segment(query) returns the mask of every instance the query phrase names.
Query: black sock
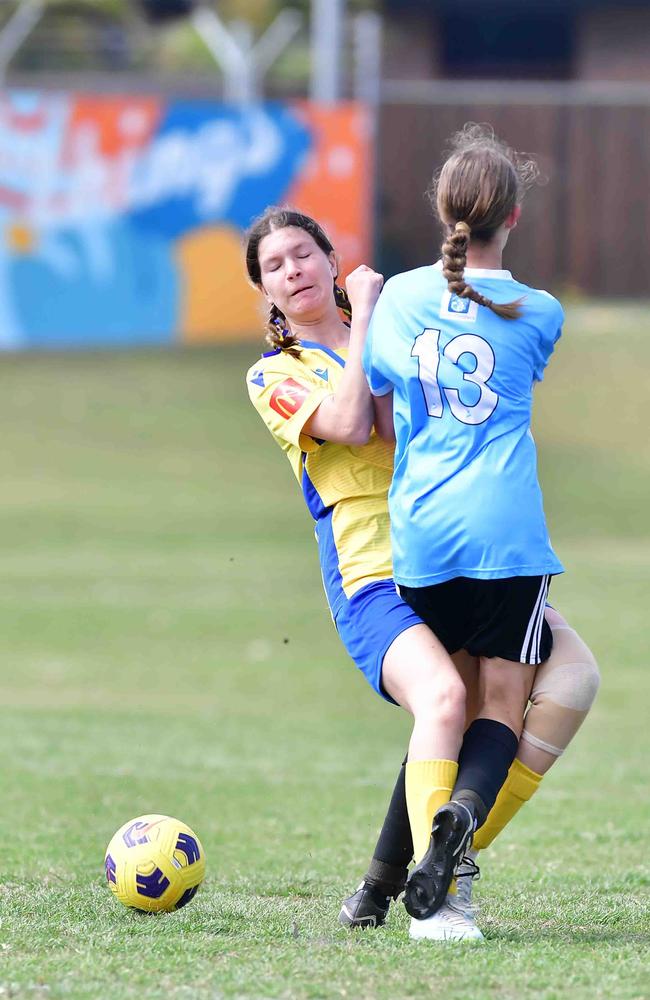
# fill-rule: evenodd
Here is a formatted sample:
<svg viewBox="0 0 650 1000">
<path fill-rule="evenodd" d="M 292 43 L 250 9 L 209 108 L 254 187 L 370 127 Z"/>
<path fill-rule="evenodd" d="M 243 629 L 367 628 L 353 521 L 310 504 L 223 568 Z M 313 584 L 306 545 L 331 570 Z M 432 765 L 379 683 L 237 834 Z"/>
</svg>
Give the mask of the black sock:
<svg viewBox="0 0 650 1000">
<path fill-rule="evenodd" d="M 413 844 L 406 803 L 405 784 L 405 760 L 398 775 L 390 802 L 368 872 L 368 878 L 385 886 L 389 894 L 397 894 L 402 891 L 407 875 L 407 870 L 413 856 Z"/>
<path fill-rule="evenodd" d="M 452 795 L 452 799 L 463 802 L 470 810 L 475 818 L 477 827 L 483 824 L 494 803 L 517 752 L 518 739 L 514 732 L 504 724 L 490 719 L 481 718 L 474 721 L 465 734 L 459 757 L 459 768 L 456 782 Z"/>
</svg>

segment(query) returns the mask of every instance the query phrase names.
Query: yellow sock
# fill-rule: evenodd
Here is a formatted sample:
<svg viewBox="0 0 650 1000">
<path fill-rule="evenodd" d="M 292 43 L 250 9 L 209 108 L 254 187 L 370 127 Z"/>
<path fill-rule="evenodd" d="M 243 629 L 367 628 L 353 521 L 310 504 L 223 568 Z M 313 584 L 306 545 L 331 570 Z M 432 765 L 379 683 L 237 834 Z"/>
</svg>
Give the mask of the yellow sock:
<svg viewBox="0 0 650 1000">
<path fill-rule="evenodd" d="M 532 770 L 515 758 L 509 770 L 507 777 L 485 822 L 475 833 L 472 846 L 474 850 L 479 851 L 489 846 L 495 838 L 514 817 L 523 805 L 531 798 L 538 788 L 543 776 Z"/>
<path fill-rule="evenodd" d="M 415 761 L 406 763 L 406 800 L 414 847 L 414 858 L 418 863 L 426 852 L 430 840 L 433 817 L 438 808 L 449 801 L 458 771 L 458 762 L 445 760 Z"/>
</svg>

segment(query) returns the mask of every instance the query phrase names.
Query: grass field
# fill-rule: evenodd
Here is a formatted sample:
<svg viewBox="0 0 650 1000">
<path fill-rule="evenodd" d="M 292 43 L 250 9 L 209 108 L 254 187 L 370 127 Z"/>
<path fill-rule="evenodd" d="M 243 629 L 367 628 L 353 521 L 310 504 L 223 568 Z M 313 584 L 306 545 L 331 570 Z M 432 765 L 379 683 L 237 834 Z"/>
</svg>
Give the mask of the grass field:
<svg viewBox="0 0 650 1000">
<path fill-rule="evenodd" d="M 241 373 L 255 356 L 256 345 L 188 351 L 5 357 L 0 398 L 4 476 L 0 502 L 0 742 L 2 786 L 0 817 L 0 998 L 353 998 L 393 1000 L 410 997 L 639 1000 L 650 997 L 648 822 L 648 595 L 650 591 L 650 439 L 647 432 L 650 337 L 648 310 L 579 306 L 570 311 L 566 340 L 538 396 L 536 429 L 551 532 L 569 572 L 553 586 L 553 599 L 591 644 L 602 666 L 604 688 L 584 730 L 528 808 L 482 858 L 483 877 L 476 890 L 487 945 L 474 948 L 409 943 L 405 909 L 396 907 L 385 930 L 350 936 L 337 926 L 338 907 L 364 872 L 409 729 L 406 717 L 373 697 L 339 646 L 324 605 L 310 524 L 288 467 L 246 399 Z M 207 850 L 208 878 L 192 905 L 172 916 L 146 917 L 119 907 L 105 887 L 102 866 L 104 848 L 115 829 L 132 816 L 151 810 L 178 815 L 197 830 Z"/>
</svg>

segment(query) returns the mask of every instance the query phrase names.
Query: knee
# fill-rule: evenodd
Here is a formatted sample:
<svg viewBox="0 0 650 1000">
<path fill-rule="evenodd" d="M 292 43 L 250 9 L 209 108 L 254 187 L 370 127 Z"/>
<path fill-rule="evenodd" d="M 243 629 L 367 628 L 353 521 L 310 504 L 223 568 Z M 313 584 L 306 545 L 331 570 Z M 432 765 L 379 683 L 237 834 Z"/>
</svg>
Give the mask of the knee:
<svg viewBox="0 0 650 1000">
<path fill-rule="evenodd" d="M 588 710 L 594 702 L 600 686 L 601 677 L 598 665 L 594 657 L 590 655 L 590 660 L 580 665 L 581 675 L 581 682 L 583 697 L 584 701 L 588 703 Z"/>
<path fill-rule="evenodd" d="M 597 694 L 600 683 L 600 675 L 597 663 L 588 647 L 581 643 L 581 649 L 572 651 L 574 655 L 569 659 L 555 657 L 555 651 L 550 660 L 538 668 L 529 700 L 534 705 L 539 705 L 543 700 L 547 699 L 560 706 L 584 713 L 589 711 Z"/>
<path fill-rule="evenodd" d="M 460 677 L 452 683 L 447 684 L 445 688 L 439 695 L 439 712 L 441 716 L 449 721 L 462 727 L 464 726 L 466 709 L 466 689 Z"/>
<path fill-rule="evenodd" d="M 414 701 L 415 717 L 429 717 L 438 724 L 457 727 L 462 730 L 465 718 L 466 692 L 462 681 L 459 677 L 447 681 L 444 685 L 433 683 L 422 687 Z"/>
<path fill-rule="evenodd" d="M 531 693 L 531 703 L 521 740 L 533 747 L 555 757 L 561 756 L 576 734 L 588 714 L 599 687 L 599 672 L 595 659 L 583 643 L 575 644 L 569 629 L 563 631 L 567 633 L 553 651 L 551 658 L 538 669 Z M 531 763 L 534 770 L 538 766 Z"/>
</svg>

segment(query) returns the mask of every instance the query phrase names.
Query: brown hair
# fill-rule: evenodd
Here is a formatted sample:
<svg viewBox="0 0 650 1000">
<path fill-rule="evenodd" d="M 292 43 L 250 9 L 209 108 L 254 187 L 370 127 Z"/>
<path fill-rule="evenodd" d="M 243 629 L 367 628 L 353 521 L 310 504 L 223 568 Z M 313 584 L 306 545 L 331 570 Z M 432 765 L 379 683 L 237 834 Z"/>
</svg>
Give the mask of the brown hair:
<svg viewBox="0 0 650 1000">
<path fill-rule="evenodd" d="M 495 303 L 475 290 L 465 281 L 464 274 L 470 238 L 487 243 L 524 197 L 525 192 L 540 174 L 534 161 L 526 159 L 497 138 L 491 126 L 469 123 L 451 138 L 451 152 L 427 194 L 447 232 L 442 247 L 443 276 L 447 279 L 449 290 L 462 298 L 467 298 L 490 309 L 502 318 L 512 319 L 520 315 L 521 299 L 507 303 Z"/>
<path fill-rule="evenodd" d="M 335 251 L 323 228 L 311 217 L 287 208 L 269 207 L 252 225 L 247 233 L 246 252 L 246 268 L 250 280 L 258 289 L 262 284 L 259 251 L 260 242 L 272 232 L 289 227 L 301 228 L 312 237 L 320 249 L 328 256 Z M 291 333 L 285 316 L 276 305 L 272 303 L 267 322 L 266 342 L 273 348 L 280 349 L 297 357 L 300 353 L 300 341 Z M 333 292 L 336 304 L 350 320 L 351 307 L 346 291 L 334 281 Z"/>
</svg>

